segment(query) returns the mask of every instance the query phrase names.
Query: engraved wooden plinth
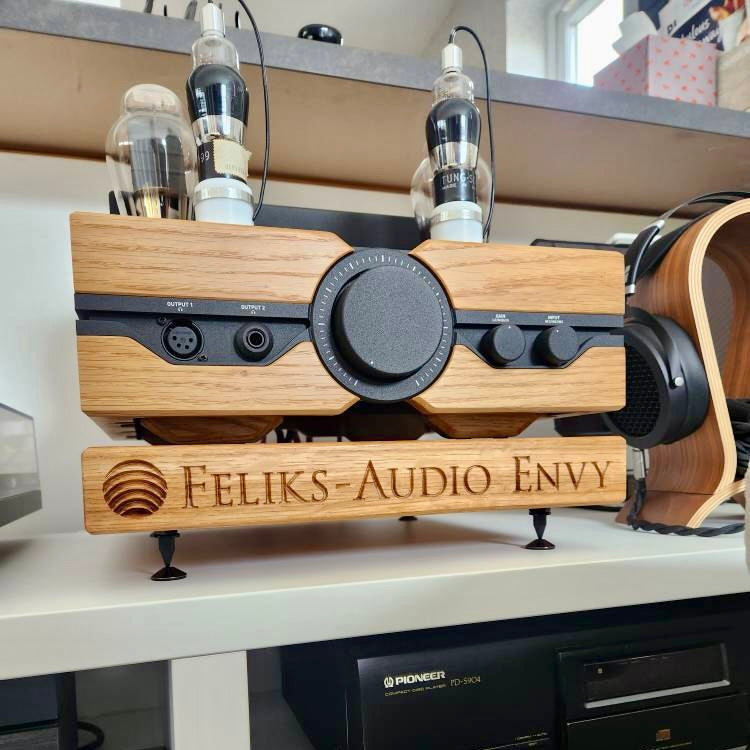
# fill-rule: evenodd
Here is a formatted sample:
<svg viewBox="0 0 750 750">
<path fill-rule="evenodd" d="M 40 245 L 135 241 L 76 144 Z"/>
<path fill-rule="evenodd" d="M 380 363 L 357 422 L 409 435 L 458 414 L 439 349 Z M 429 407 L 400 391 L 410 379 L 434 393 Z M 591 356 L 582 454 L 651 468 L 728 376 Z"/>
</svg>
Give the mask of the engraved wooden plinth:
<svg viewBox="0 0 750 750">
<path fill-rule="evenodd" d="M 512 508 L 557 507 L 621 502 L 625 494 L 625 443 L 619 437 L 589 437 L 581 438 L 527 438 L 339 443 L 332 442 L 209 446 L 114 446 L 87 449 L 82 460 L 86 529 L 94 534 L 277 524 Z"/>
<path fill-rule="evenodd" d="M 735 480 L 737 465 L 735 443 L 725 398 L 750 397 L 750 347 L 747 340 L 750 327 L 750 255 L 747 250 L 747 238 L 750 234 L 750 200 L 742 200 L 720 209 L 689 228 L 675 244 L 657 270 L 638 284 L 638 291 L 632 303 L 655 314 L 668 316 L 680 325 L 691 338 L 703 362 L 708 379 L 710 403 L 706 420 L 693 434 L 673 444 L 658 446 L 650 451 L 650 464 L 647 481 L 648 495 L 640 517 L 647 521 L 697 527 L 724 501 L 743 492 L 745 482 Z M 714 260 L 726 275 L 732 290 L 732 320 L 724 363 L 720 368 L 709 322 L 702 286 L 702 272 L 706 257 Z M 617 518 L 620 522 L 626 522 L 628 505 Z"/>
</svg>

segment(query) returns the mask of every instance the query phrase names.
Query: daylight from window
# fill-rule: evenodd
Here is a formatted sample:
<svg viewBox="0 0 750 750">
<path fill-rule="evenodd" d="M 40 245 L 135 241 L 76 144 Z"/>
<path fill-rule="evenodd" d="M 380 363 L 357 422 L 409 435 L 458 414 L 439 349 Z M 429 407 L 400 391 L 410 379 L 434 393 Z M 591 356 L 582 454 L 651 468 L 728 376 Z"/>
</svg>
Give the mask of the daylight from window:
<svg viewBox="0 0 750 750">
<path fill-rule="evenodd" d="M 594 10 L 583 18 L 575 27 L 576 42 L 575 51 L 575 83 L 592 86 L 594 74 L 618 57 L 612 45 L 620 37 L 619 24 L 623 19 L 623 0 L 603 0 Z"/>
</svg>

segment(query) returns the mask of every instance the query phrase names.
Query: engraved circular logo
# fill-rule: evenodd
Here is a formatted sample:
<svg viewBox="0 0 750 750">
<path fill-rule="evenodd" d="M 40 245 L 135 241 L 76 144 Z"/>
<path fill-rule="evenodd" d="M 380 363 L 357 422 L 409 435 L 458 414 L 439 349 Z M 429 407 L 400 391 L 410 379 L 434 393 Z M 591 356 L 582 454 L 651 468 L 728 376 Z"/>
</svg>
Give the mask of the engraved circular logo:
<svg viewBox="0 0 750 750">
<path fill-rule="evenodd" d="M 384 687 L 387 689 L 393 688 L 395 683 L 394 682 L 394 678 L 391 676 L 386 676 L 384 679 Z"/>
<path fill-rule="evenodd" d="M 141 517 L 151 515 L 161 507 L 167 495 L 167 483 L 161 471 L 151 463 L 141 460 L 128 460 L 115 465 L 107 474 L 102 486 L 104 498 L 111 510 L 124 517 Z"/>
</svg>

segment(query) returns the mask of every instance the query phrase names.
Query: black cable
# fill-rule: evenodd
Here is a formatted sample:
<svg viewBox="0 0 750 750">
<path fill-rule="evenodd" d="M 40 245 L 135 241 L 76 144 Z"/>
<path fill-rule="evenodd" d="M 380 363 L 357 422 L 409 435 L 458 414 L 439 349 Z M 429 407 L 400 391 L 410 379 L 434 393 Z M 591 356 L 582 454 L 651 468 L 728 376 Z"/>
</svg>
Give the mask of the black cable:
<svg viewBox="0 0 750 750">
<path fill-rule="evenodd" d="M 264 58 L 264 53 L 260 33 L 254 18 L 244 0 L 237 0 L 247 15 L 252 26 L 255 36 L 258 49 L 262 76 L 265 124 L 265 142 L 264 157 L 262 177 L 258 200 L 253 215 L 253 221 L 258 216 L 263 204 L 268 172 L 270 147 L 270 120 L 267 71 Z"/>
<path fill-rule="evenodd" d="M 78 750 L 97 750 L 104 744 L 105 738 L 105 734 L 101 728 L 94 724 L 84 721 L 78 721 L 77 726 L 78 730 L 87 732 L 94 735 L 94 739 L 90 742 L 80 747 Z"/>
<path fill-rule="evenodd" d="M 617 513 L 622 509 L 622 505 L 615 505 L 611 506 L 607 505 L 589 505 L 585 506 L 579 506 L 581 509 L 591 511 L 602 512 L 606 512 Z"/>
<path fill-rule="evenodd" d="M 647 489 L 645 476 L 637 479 L 631 507 L 627 519 L 628 524 L 635 530 L 655 531 L 660 534 L 675 534 L 681 536 L 713 537 L 742 532 L 745 528 L 745 524 L 741 522 L 733 523 L 718 527 L 700 527 L 696 528 L 678 525 L 670 525 L 645 521 L 638 518 L 645 502 Z M 736 447 L 737 458 L 736 481 L 745 478 L 750 456 L 750 399 L 728 399 L 727 401 Z"/>
<path fill-rule="evenodd" d="M 468 26 L 458 25 L 451 30 L 449 40 L 453 45 L 456 34 L 460 31 L 464 31 L 473 37 L 479 49 L 483 61 L 485 77 L 487 117 L 489 133 L 489 138 L 491 173 L 491 191 L 487 218 L 483 230 L 483 238 L 486 243 L 489 239 L 494 208 L 496 183 L 496 172 L 491 100 L 489 65 L 482 43 L 475 31 Z"/>
<path fill-rule="evenodd" d="M 654 531 L 662 535 L 673 534 L 681 536 L 713 537 L 742 532 L 746 528 L 743 522 L 729 524 L 719 527 L 700 527 L 696 528 L 678 525 L 670 525 L 645 521 L 637 518 L 643 507 L 646 496 L 646 480 L 638 478 L 632 504 L 627 519 L 628 524 L 635 530 Z"/>
</svg>

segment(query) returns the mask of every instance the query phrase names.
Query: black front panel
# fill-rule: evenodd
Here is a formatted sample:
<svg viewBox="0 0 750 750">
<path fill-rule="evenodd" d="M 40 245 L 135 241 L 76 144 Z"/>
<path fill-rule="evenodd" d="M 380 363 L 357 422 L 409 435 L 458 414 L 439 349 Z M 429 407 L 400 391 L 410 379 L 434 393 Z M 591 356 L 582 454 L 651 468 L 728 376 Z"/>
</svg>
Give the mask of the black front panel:
<svg viewBox="0 0 750 750">
<path fill-rule="evenodd" d="M 561 615 L 282 648 L 283 686 L 285 696 L 316 750 L 505 750 L 527 748 L 566 750 L 733 750 L 746 747 L 748 739 L 748 682 L 750 658 L 744 643 L 750 626 L 750 604 L 746 595 Z"/>
<path fill-rule="evenodd" d="M 674 750 L 680 749 L 699 750 L 733 750 L 746 747 L 748 739 L 746 723 L 747 709 L 747 695 L 741 694 L 695 702 L 648 709 L 594 719 L 571 722 L 567 728 L 567 750 Z"/>
<path fill-rule="evenodd" d="M 308 305 L 226 300 L 207 300 L 186 298 L 136 297 L 102 295 L 76 295 L 76 307 L 79 316 L 77 335 L 114 336 L 130 337 L 171 364 L 254 366 L 271 364 L 300 341 L 309 340 Z M 249 356 L 239 337 L 250 343 L 256 340 L 254 334 L 262 331 L 266 342 L 257 350 L 262 356 Z"/>
<path fill-rule="evenodd" d="M 492 748 L 550 748 L 554 729 L 554 685 L 549 682 L 537 686 L 528 676 L 545 669 L 546 655 L 532 640 L 502 644 L 494 643 L 400 655 L 360 659 L 358 667 L 364 750 L 413 750 L 418 747 L 433 750 L 488 750 Z"/>
<path fill-rule="evenodd" d="M 584 665 L 584 680 L 586 704 L 623 701 L 639 695 L 704 689 L 709 686 L 729 685 L 729 680 L 724 644 L 718 643 L 693 648 L 613 659 L 594 660 Z"/>
</svg>

